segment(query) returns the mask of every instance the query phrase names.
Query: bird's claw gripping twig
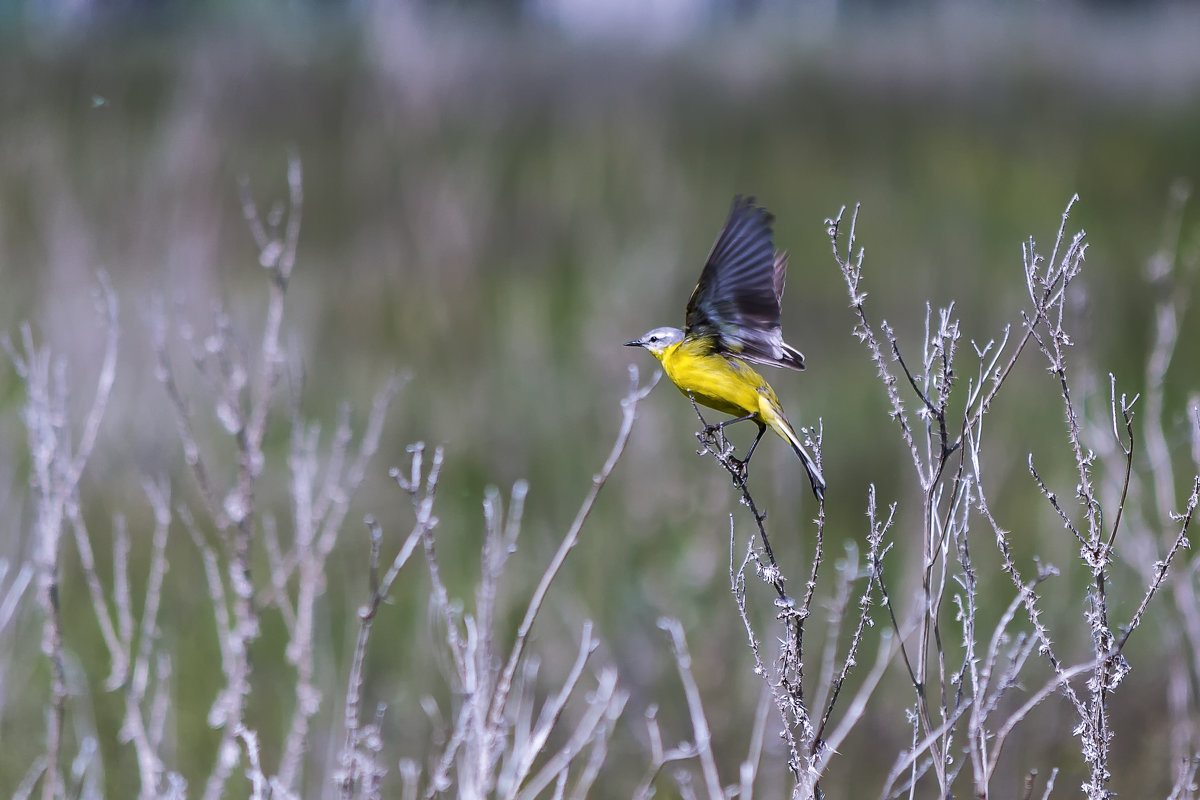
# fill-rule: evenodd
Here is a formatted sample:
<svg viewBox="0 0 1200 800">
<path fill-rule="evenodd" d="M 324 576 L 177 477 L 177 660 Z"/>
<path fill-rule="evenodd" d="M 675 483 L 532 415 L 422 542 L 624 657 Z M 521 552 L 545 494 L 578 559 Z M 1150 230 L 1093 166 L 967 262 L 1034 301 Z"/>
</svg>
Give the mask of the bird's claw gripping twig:
<svg viewBox="0 0 1200 800">
<path fill-rule="evenodd" d="M 731 474 L 734 486 L 739 486 L 745 483 L 748 478 L 748 465 L 749 459 L 741 460 L 731 455 L 728 458 L 727 467 Z"/>
</svg>

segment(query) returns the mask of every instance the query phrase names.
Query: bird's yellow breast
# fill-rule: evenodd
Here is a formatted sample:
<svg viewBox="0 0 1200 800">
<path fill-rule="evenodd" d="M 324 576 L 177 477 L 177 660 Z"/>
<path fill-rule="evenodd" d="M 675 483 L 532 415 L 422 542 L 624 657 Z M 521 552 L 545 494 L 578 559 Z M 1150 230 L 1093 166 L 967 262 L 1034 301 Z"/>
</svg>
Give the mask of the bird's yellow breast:
<svg viewBox="0 0 1200 800">
<path fill-rule="evenodd" d="M 685 340 L 657 354 L 667 375 L 683 394 L 692 396 L 696 402 L 733 416 L 758 415 L 765 399 L 770 406 L 778 406 L 778 402 L 771 388 L 760 374 L 742 361 L 713 352 L 709 343 L 701 339 Z"/>
</svg>

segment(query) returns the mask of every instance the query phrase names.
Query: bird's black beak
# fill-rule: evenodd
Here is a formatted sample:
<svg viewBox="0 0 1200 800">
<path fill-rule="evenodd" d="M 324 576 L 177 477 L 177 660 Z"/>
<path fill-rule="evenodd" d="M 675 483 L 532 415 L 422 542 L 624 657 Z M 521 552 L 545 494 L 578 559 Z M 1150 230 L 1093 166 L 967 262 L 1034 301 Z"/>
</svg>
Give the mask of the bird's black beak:
<svg viewBox="0 0 1200 800">
<path fill-rule="evenodd" d="M 642 340 L 632 340 L 634 341 L 627 342 L 624 346 L 642 346 Z"/>
</svg>

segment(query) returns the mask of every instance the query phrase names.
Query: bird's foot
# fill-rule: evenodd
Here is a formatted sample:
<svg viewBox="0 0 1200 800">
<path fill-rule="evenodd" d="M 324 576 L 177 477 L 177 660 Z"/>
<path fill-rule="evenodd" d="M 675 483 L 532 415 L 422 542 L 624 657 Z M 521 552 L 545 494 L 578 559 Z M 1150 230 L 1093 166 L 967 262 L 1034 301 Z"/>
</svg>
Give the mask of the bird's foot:
<svg viewBox="0 0 1200 800">
<path fill-rule="evenodd" d="M 725 438 L 723 426 L 719 425 L 706 425 L 699 434 L 698 437 L 707 450 L 715 454 L 719 457 L 731 454 L 733 449 Z"/>
<path fill-rule="evenodd" d="M 744 460 L 740 460 L 730 455 L 728 459 L 729 463 L 728 466 L 733 477 L 733 482 L 735 486 L 739 486 L 745 483 L 748 478 L 748 463 L 749 459 Z"/>
</svg>

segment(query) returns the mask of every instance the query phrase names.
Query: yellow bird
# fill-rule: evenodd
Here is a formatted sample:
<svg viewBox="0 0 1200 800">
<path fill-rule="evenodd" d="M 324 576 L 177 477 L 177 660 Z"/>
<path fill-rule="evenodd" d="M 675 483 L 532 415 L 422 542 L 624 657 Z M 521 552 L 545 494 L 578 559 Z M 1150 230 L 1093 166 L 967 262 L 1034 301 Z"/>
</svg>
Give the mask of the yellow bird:
<svg viewBox="0 0 1200 800">
<path fill-rule="evenodd" d="M 682 392 L 699 403 L 735 417 L 718 424 L 717 429 L 743 420 L 756 422 L 759 432 L 742 460 L 737 462 L 744 468 L 768 426 L 789 443 L 805 467 L 816 498 L 823 499 L 826 485 L 819 468 L 788 421 L 773 389 L 750 363 L 805 370 L 804 355 L 782 340 L 780 317 L 788 254 L 774 249 L 771 225 L 774 217 L 751 198 L 735 197 L 729 216 L 709 255 L 686 309 L 685 329 L 658 327 L 625 345 L 644 347 L 661 362 L 666 374 Z"/>
</svg>

